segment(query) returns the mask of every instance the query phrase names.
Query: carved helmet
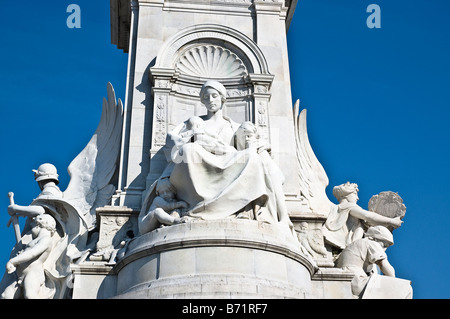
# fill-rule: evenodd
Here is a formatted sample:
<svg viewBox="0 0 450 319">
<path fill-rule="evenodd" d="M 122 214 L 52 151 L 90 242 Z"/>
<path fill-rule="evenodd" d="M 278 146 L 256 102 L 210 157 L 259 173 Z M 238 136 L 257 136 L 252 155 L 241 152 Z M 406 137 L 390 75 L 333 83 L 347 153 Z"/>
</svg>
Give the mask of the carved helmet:
<svg viewBox="0 0 450 319">
<path fill-rule="evenodd" d="M 40 165 L 38 169 L 37 170 L 33 170 L 36 182 L 37 181 L 52 180 L 57 184 L 59 183 L 57 171 L 56 167 L 52 164 L 46 163 L 41 165 Z"/>
<path fill-rule="evenodd" d="M 365 234 L 365 237 L 370 237 L 384 242 L 391 246 L 394 244 L 393 236 L 391 232 L 386 227 L 382 226 L 373 226 L 369 227 Z"/>
</svg>

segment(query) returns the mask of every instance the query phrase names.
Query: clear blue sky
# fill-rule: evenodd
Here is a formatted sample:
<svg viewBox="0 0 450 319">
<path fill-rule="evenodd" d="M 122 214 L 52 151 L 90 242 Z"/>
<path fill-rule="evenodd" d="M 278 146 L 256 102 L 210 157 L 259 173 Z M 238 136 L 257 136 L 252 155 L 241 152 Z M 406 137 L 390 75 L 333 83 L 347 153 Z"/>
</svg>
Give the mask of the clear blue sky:
<svg viewBox="0 0 450 319">
<path fill-rule="evenodd" d="M 328 174 L 330 185 L 327 190 L 331 200 L 336 202 L 330 191 L 333 186 L 350 181 L 360 184 L 360 205 L 365 209 L 371 196 L 385 190 L 397 191 L 407 206 L 404 226 L 394 231 L 395 245 L 386 251 L 398 277 L 412 280 L 415 298 L 450 298 L 449 258 L 450 150 L 450 23 L 449 19 L 450 1 L 444 0 L 369 0 L 300 0 L 288 36 L 293 102 L 300 98 L 302 107 L 308 109 L 308 128 L 312 147 Z M 8 199 L 7 192 L 14 191 L 16 204 L 27 205 L 40 193 L 31 171 L 46 161 L 56 165 L 60 174 L 60 186 L 63 191 L 68 183 L 67 166 L 86 144 L 95 130 L 100 118 L 102 98 L 106 95 L 106 83 L 112 82 L 118 96 L 124 100 L 127 62 L 127 55 L 110 43 L 109 0 L 61 0 L 47 3 L 34 1 L 5 3 L 0 12 L 0 26 L 3 35 L 0 53 L 0 92 L 3 106 L 0 126 L 1 160 L 0 207 L 0 265 L 4 266 L 15 241 L 12 228 L 6 228 Z M 71 2 L 81 6 L 81 29 L 68 29 L 66 8 Z M 381 29 L 368 29 L 366 7 L 373 2 L 381 7 Z"/>
</svg>

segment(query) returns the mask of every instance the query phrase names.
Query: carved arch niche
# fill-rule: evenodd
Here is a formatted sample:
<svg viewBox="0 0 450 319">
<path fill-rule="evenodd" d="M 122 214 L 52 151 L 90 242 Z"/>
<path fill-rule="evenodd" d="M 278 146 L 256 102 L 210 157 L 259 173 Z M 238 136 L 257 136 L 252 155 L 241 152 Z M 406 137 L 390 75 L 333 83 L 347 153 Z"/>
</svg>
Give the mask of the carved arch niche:
<svg viewBox="0 0 450 319">
<path fill-rule="evenodd" d="M 269 135 L 269 113 L 270 88 L 274 77 L 269 72 L 267 63 L 261 51 L 253 41 L 243 34 L 233 29 L 218 25 L 197 25 L 184 29 L 173 36 L 161 47 L 154 66 L 150 68 L 150 77 L 153 85 L 152 92 L 154 100 L 151 156 L 155 154 L 165 143 L 167 133 L 180 123 L 194 115 L 202 115 L 206 113 L 204 107 L 200 104 L 199 94 L 202 84 L 209 79 L 219 80 L 227 89 L 227 101 L 223 112 L 237 122 L 252 121 L 258 126 L 263 136 L 268 139 Z"/>
</svg>

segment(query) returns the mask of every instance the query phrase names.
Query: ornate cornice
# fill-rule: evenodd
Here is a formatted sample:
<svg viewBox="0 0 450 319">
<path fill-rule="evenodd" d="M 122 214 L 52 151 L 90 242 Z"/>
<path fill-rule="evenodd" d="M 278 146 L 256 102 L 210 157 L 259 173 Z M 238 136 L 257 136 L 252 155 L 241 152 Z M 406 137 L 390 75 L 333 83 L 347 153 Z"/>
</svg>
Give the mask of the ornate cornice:
<svg viewBox="0 0 450 319">
<path fill-rule="evenodd" d="M 248 15 L 248 8 L 257 4 L 264 5 L 262 6 L 276 4 L 276 7 L 283 7 L 282 13 L 286 24 L 286 32 L 293 17 L 298 0 L 193 0 L 189 1 L 167 0 L 110 0 L 111 32 L 111 43 L 117 45 L 118 48 L 128 52 L 129 41 L 131 25 L 131 12 L 139 7 L 143 5 L 163 7 L 167 10 L 171 9 L 182 10 L 184 6 L 186 10 L 191 10 L 189 6 L 208 6 L 207 10 L 211 11 L 211 6 L 227 6 L 226 10 L 219 11 L 223 13 L 233 14 L 233 10 L 229 8 L 235 8 L 237 12 L 245 9 Z"/>
</svg>

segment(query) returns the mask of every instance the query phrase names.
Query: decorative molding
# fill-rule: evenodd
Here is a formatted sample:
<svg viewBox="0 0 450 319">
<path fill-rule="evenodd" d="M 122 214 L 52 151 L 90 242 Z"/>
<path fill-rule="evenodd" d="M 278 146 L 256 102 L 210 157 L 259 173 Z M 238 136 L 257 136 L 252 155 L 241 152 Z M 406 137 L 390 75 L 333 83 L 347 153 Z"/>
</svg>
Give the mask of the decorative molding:
<svg viewBox="0 0 450 319">
<path fill-rule="evenodd" d="M 229 78 L 246 76 L 248 72 L 243 62 L 236 54 L 225 48 L 212 45 L 199 45 L 188 50 L 181 55 L 175 65 L 177 71 L 184 74 L 189 75 L 207 78 L 213 78 L 217 79 L 222 78 Z"/>
<path fill-rule="evenodd" d="M 201 25 L 195 25 L 184 29 L 175 34 L 169 39 L 165 43 L 161 48 L 157 56 L 154 68 L 173 68 L 175 63 L 179 60 L 180 48 L 184 48 L 190 44 L 197 43 L 201 41 L 215 39 L 224 44 L 223 47 L 231 51 L 239 50 L 248 60 L 248 65 L 245 66 L 248 73 L 253 73 L 266 75 L 270 74 L 264 55 L 256 43 L 240 32 L 231 28 L 220 25 L 210 24 L 203 24 Z"/>
<path fill-rule="evenodd" d="M 155 128 L 154 131 L 154 137 L 153 146 L 162 146 L 166 143 L 167 127 L 167 113 L 168 95 L 159 95 L 155 98 L 154 121 Z"/>
</svg>

